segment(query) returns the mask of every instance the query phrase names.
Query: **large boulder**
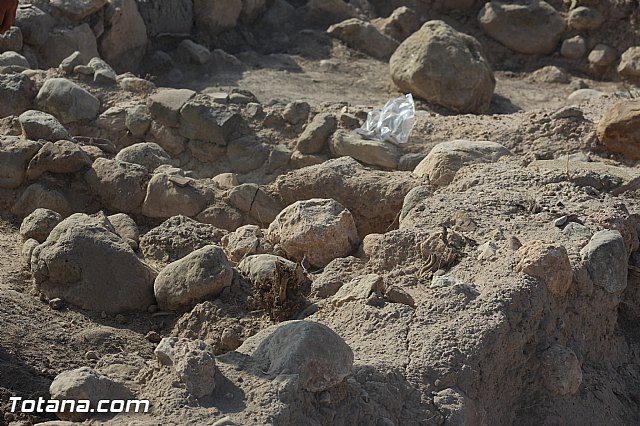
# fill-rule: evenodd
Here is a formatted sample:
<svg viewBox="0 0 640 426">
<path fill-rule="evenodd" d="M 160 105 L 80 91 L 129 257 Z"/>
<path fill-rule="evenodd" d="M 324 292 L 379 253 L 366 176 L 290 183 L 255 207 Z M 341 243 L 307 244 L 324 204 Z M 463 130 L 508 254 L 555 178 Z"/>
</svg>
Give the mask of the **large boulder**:
<svg viewBox="0 0 640 426">
<path fill-rule="evenodd" d="M 48 14 L 34 4 L 27 4 L 23 3 L 18 8 L 16 16 L 16 24 L 20 29 L 23 36 L 24 42 L 32 46 L 39 46 L 45 42 L 48 38 L 52 27 L 54 23 L 54 19 Z"/>
<path fill-rule="evenodd" d="M 97 158 L 85 175 L 85 179 L 92 193 L 96 195 L 104 207 L 114 211 L 129 213 L 138 213 L 146 194 L 146 189 L 149 176 L 145 167 L 135 164 L 102 158 Z"/>
<path fill-rule="evenodd" d="M 481 113 L 488 110 L 495 86 L 495 79 L 489 63 L 484 57 L 480 43 L 473 37 L 459 32 L 442 21 L 429 21 L 418 31 L 405 40 L 391 57 L 391 76 L 397 87 L 401 90 L 442 106 L 464 113 Z"/>
<path fill-rule="evenodd" d="M 154 284 L 154 291 L 158 305 L 162 309 L 173 310 L 194 303 L 200 302 L 209 297 L 218 296 L 223 290 L 231 285 L 233 274 L 232 268 L 222 248 L 214 245 L 208 245 L 188 255 L 181 259 L 166 266 L 158 275 Z"/>
<path fill-rule="evenodd" d="M 138 259 L 129 244 L 116 235 L 108 221 L 78 213 L 64 220 L 53 229 L 45 242 L 34 250 L 31 263 L 32 273 L 39 290 L 50 298 L 60 298 L 69 303 L 89 310 L 113 313 L 129 311 L 146 311 L 149 306 L 154 303 L 153 284 L 156 275 L 154 271 Z"/>
<path fill-rule="evenodd" d="M 386 61 L 390 58 L 398 46 L 398 42 L 392 38 L 380 32 L 373 24 L 356 18 L 353 18 L 333 25 L 326 30 L 331 36 L 342 41 L 350 47 L 362 52 L 374 58 Z"/>
<path fill-rule="evenodd" d="M 148 44 L 147 31 L 143 19 L 140 14 L 135 0 L 109 0 L 105 12 L 105 31 L 99 40 L 99 50 L 103 58 L 118 72 L 136 70 L 140 65 Z"/>
<path fill-rule="evenodd" d="M 63 78 L 53 78 L 47 80 L 40 90 L 36 98 L 36 102 L 42 110 L 51 114 L 65 124 L 85 120 L 93 120 L 97 118 L 100 108 L 101 103 L 96 97 L 75 83 Z"/>
<path fill-rule="evenodd" d="M 444 186 L 450 184 L 459 169 L 468 164 L 496 162 L 502 156 L 511 155 L 510 151 L 503 146 L 497 143 L 489 141 L 479 141 L 455 140 L 448 142 L 444 142 L 437 144 L 423 160 L 418 165 L 414 170 L 414 174 L 421 177 L 428 177 L 431 183 L 438 186 Z"/>
<path fill-rule="evenodd" d="M 332 199 L 312 199 L 296 202 L 283 210 L 269 226 L 267 237 L 273 244 L 278 244 L 288 257 L 300 261 L 304 260 L 316 267 L 324 267 L 335 258 L 348 256 L 356 249 L 360 242 L 355 222 L 352 215 L 344 206 Z"/>
<path fill-rule="evenodd" d="M 15 137 L 0 137 L 0 164 L 3 164 L 0 168 L 0 188 L 5 189 L 13 189 L 19 187 L 23 182 L 26 176 L 26 169 L 28 164 L 34 156 L 42 147 L 41 143 L 29 140 L 25 140 Z"/>
<path fill-rule="evenodd" d="M 236 351 L 249 355 L 256 360 L 265 363 L 266 371 L 273 376 L 285 375 L 296 375 L 302 388 L 311 392 L 320 392 L 338 384 L 350 374 L 354 358 L 352 350 L 339 335 L 325 325 L 311 321 L 288 321 L 270 327 L 247 339 Z"/>
<path fill-rule="evenodd" d="M 640 101 L 622 101 L 615 104 L 605 111 L 596 128 L 596 133 L 599 140 L 609 151 L 622 154 L 626 157 L 630 159 L 636 160 L 640 159 Z"/>
<path fill-rule="evenodd" d="M 42 139 L 48 141 L 70 140 L 71 137 L 66 128 L 52 115 L 41 111 L 33 110 L 28 110 L 19 116 L 19 121 L 25 138 L 33 140 L 37 140 Z"/>
<path fill-rule="evenodd" d="M 78 50 L 80 53 L 79 60 L 86 64 L 91 58 L 99 56 L 96 38 L 90 26 L 86 23 L 73 28 L 55 28 L 50 34 L 46 41 L 41 45 L 38 51 L 42 62 L 40 65 L 46 68 L 53 68 L 58 67 L 63 60 Z"/>
<path fill-rule="evenodd" d="M 154 37 L 161 33 L 172 34 L 187 34 L 191 33 L 194 18 L 193 13 L 193 4 L 192 0 L 174 0 L 170 1 L 162 0 L 137 0 L 139 12 L 143 19 L 149 36 Z"/>
<path fill-rule="evenodd" d="M 11 115 L 19 115 L 28 109 L 34 97 L 33 83 L 25 74 L 0 74 L 0 99 L 3 99 L 0 103 L 0 118 L 4 118 Z"/>
<path fill-rule="evenodd" d="M 551 5 L 544 1 L 535 0 L 512 4 L 495 1 L 487 2 L 479 15 L 479 22 L 485 32 L 490 36 L 509 48 L 517 52 L 527 54 L 550 54 L 556 49 L 566 26 L 564 19 Z"/>
</svg>

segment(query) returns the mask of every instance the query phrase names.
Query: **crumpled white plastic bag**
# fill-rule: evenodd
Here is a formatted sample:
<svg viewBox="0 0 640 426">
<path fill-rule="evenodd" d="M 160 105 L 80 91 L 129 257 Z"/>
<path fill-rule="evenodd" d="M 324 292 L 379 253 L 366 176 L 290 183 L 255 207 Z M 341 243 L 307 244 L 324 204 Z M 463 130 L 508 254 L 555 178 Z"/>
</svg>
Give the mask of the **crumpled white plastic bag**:
<svg viewBox="0 0 640 426">
<path fill-rule="evenodd" d="M 375 110 L 368 113 L 368 117 L 366 121 L 360 129 L 355 130 L 355 132 L 367 138 L 383 141 L 388 141 L 397 144 L 402 144 L 407 143 L 412 130 L 415 124 L 415 105 L 411 94 L 408 94 L 388 101 L 382 110 Z"/>
</svg>

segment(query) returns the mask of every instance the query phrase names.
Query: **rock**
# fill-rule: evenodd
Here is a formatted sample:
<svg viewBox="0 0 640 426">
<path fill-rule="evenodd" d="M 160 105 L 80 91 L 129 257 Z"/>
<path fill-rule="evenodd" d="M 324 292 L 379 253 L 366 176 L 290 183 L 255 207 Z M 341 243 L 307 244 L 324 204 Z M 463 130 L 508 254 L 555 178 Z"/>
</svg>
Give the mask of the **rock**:
<svg viewBox="0 0 640 426">
<path fill-rule="evenodd" d="M 353 352 L 340 336 L 324 325 L 311 321 L 288 321 L 270 327 L 247 339 L 236 351 L 241 352 L 266 363 L 268 373 L 275 376 L 296 374 L 302 388 L 311 392 L 319 392 L 337 385 L 349 375 L 353 364 Z"/>
<path fill-rule="evenodd" d="M 155 37 L 161 33 L 172 34 L 191 34 L 194 19 L 193 10 L 193 2 L 190 0 L 173 0 L 169 2 L 165 0 L 137 0 L 138 8 L 150 37 Z"/>
<path fill-rule="evenodd" d="M 227 147 L 227 157 L 231 166 L 233 171 L 237 173 L 247 173 L 261 167 L 265 162 L 269 156 L 270 151 L 266 144 L 258 140 L 253 135 L 241 138 L 230 141 Z"/>
<path fill-rule="evenodd" d="M 605 93 L 597 90 L 592 89 L 588 89 L 580 89 L 576 90 L 570 94 L 567 98 L 567 103 L 570 105 L 578 105 L 582 103 L 605 95 Z"/>
<path fill-rule="evenodd" d="M 306 280 L 302 267 L 294 262 L 281 257 L 270 254 L 255 254 L 244 257 L 240 262 L 237 267 L 241 274 L 247 278 L 257 287 L 263 282 L 268 281 L 273 288 L 281 288 L 285 287 L 298 288 L 300 284 Z"/>
<path fill-rule="evenodd" d="M 194 185 L 195 181 L 190 178 L 185 178 L 181 176 L 170 175 L 165 173 L 158 173 L 153 176 L 149 182 L 147 189 L 147 193 L 142 206 L 142 212 L 146 217 L 167 218 L 178 215 L 195 216 L 205 208 L 207 201 L 205 194 L 202 190 Z"/>
<path fill-rule="evenodd" d="M 288 257 L 301 262 L 305 260 L 315 267 L 324 267 L 333 259 L 351 254 L 360 243 L 355 223 L 352 215 L 346 208 L 336 201 L 331 199 L 312 199 L 297 202 L 284 209 L 269 226 L 267 236 L 273 244 L 278 244 Z"/>
<path fill-rule="evenodd" d="M 114 381 L 105 376 L 98 373 L 88 367 L 81 367 L 76 369 L 65 371 L 57 375 L 49 387 L 49 391 L 52 399 L 61 401 L 70 400 L 78 401 L 83 400 L 90 401 L 90 408 L 86 411 L 95 411 L 98 407 L 99 400 L 129 400 L 135 397 L 125 385 Z M 81 422 L 91 417 L 91 413 L 75 412 L 59 412 L 55 414 L 61 419 L 76 422 Z"/>
<path fill-rule="evenodd" d="M 426 185 L 422 186 L 418 186 L 410 190 L 405 197 L 404 200 L 400 213 L 399 220 L 401 223 L 407 215 L 419 204 L 424 200 L 427 199 L 433 195 L 433 188 L 429 186 Z"/>
<path fill-rule="evenodd" d="M 329 35 L 342 41 L 350 47 L 366 54 L 374 58 L 385 61 L 389 59 L 399 45 L 397 41 L 390 37 L 382 33 L 372 24 L 356 18 L 353 18 L 333 25 L 327 29 Z"/>
<path fill-rule="evenodd" d="M 583 58 L 587 51 L 586 41 L 583 36 L 577 35 L 575 36 L 564 40 L 561 47 L 561 55 L 567 58 L 572 59 L 578 59 Z"/>
<path fill-rule="evenodd" d="M 233 207 L 245 213 L 247 213 L 259 223 L 265 225 L 272 222 L 282 209 L 281 203 L 268 193 L 255 184 L 242 184 L 228 191 L 225 200 Z"/>
<path fill-rule="evenodd" d="M 150 129 L 152 120 L 147 105 L 137 105 L 127 110 L 125 125 L 134 137 L 144 138 L 148 130 Z"/>
<path fill-rule="evenodd" d="M 261 229 L 255 225 L 245 225 L 238 228 L 234 231 L 222 238 L 222 244 L 229 256 L 229 259 L 235 262 L 239 262 L 247 256 L 266 253 L 265 248 L 270 248 L 264 239 L 264 236 Z"/>
<path fill-rule="evenodd" d="M 294 171 L 278 177 L 273 185 L 273 192 L 279 194 L 285 205 L 292 204 L 297 201 L 318 197 L 335 199 L 349 210 L 354 216 L 361 237 L 374 232 L 384 233 L 393 225 L 401 208 L 406 194 L 415 186 L 419 186 L 419 181 L 408 172 L 383 172 L 366 168 L 350 157 L 341 158 L 327 161 L 321 164 Z"/>
<path fill-rule="evenodd" d="M 57 118 L 64 124 L 85 120 L 92 120 L 96 119 L 99 113 L 100 105 L 100 101 L 93 95 L 76 84 L 64 78 L 51 78 L 46 81 L 40 90 L 36 98 L 36 102 L 42 110 L 51 114 Z"/>
<path fill-rule="evenodd" d="M 11 209 L 11 212 L 20 218 L 24 218 L 38 208 L 46 208 L 60 213 L 63 217 L 69 215 L 74 210 L 71 206 L 70 202 L 66 195 L 57 187 L 44 183 L 36 183 L 27 187 Z"/>
<path fill-rule="evenodd" d="M 81 21 L 100 10 L 107 4 L 107 0 L 51 0 L 50 4 L 58 9 L 68 18 L 73 21 Z"/>
<path fill-rule="evenodd" d="M 35 154 L 40 150 L 43 144 L 29 140 L 23 140 L 16 137 L 6 137 L 0 137 L 0 164 L 3 164 L 0 168 L 0 188 L 7 189 L 13 189 L 19 187 L 23 182 L 26 176 L 26 167 Z"/>
<path fill-rule="evenodd" d="M 4 118 L 11 115 L 19 115 L 28 110 L 34 96 L 33 91 L 33 83 L 25 74 L 0 74 L 0 97 L 3 101 L 0 104 L 0 118 Z"/>
<path fill-rule="evenodd" d="M 178 46 L 178 50 L 180 54 L 184 55 L 187 60 L 187 62 L 191 62 L 195 64 L 202 65 L 208 63 L 211 59 L 211 53 L 209 49 L 203 45 L 199 44 L 187 39 L 182 41 Z"/>
<path fill-rule="evenodd" d="M 244 23 L 251 23 L 254 21 L 266 10 L 267 0 L 243 0 L 243 5 L 240 17 L 240 20 Z"/>
<path fill-rule="evenodd" d="M 91 165 L 91 161 L 89 157 L 76 143 L 68 141 L 62 140 L 57 142 L 47 142 L 32 159 L 29 164 L 27 170 L 27 178 L 31 180 L 36 180 L 44 173 L 48 172 L 53 173 L 73 173 Z"/>
<path fill-rule="evenodd" d="M 94 82 L 101 84 L 116 84 L 117 75 L 111 66 L 107 62 L 97 57 L 93 57 L 87 65 L 94 70 L 93 77 L 94 75 Z"/>
<path fill-rule="evenodd" d="M 147 183 L 150 179 L 145 167 L 135 164 L 102 158 L 95 160 L 90 169 L 84 176 L 91 192 L 97 196 L 103 206 L 109 210 L 127 213 L 138 213 L 146 194 Z"/>
<path fill-rule="evenodd" d="M 154 303 L 153 289 L 154 271 L 141 262 L 127 243 L 108 229 L 98 220 L 84 214 L 77 213 L 64 220 L 53 229 L 46 241 L 35 249 L 32 256 L 32 273 L 39 290 L 49 298 L 58 297 L 81 308 L 100 312 L 117 313 L 128 311 L 146 311 L 149 306 Z"/>
<path fill-rule="evenodd" d="M 124 107 L 118 106 L 110 107 L 97 118 L 96 123 L 97 127 L 111 133 L 121 134 L 127 132 L 126 123 L 126 117 L 127 111 Z"/>
<path fill-rule="evenodd" d="M 198 222 L 213 225 L 217 228 L 231 231 L 235 230 L 242 225 L 243 221 L 244 221 L 243 216 L 239 211 L 223 202 L 221 201 L 207 207 L 201 212 L 200 212 L 196 218 Z"/>
<path fill-rule="evenodd" d="M 330 143 L 330 149 L 332 154 L 338 157 L 345 156 L 349 156 L 365 164 L 380 167 L 391 169 L 396 169 L 402 154 L 399 148 L 390 142 L 365 139 L 354 133 L 349 133 L 345 131 L 339 130 L 333 136 Z"/>
<path fill-rule="evenodd" d="M 208 245 L 166 266 L 158 275 L 154 284 L 154 292 L 160 309 L 174 310 L 190 304 L 199 302 L 209 297 L 217 296 L 227 287 L 231 285 L 233 271 L 222 248 L 212 245 Z"/>
<path fill-rule="evenodd" d="M 542 367 L 540 373 L 545 388 L 554 395 L 561 396 L 573 395 L 577 392 L 582 382 L 582 372 L 580 363 L 575 354 L 571 349 L 555 343 L 541 354 L 541 361 Z"/>
<path fill-rule="evenodd" d="M 566 293 L 571 284 L 573 276 L 571 265 L 566 249 L 562 246 L 552 245 L 538 240 L 534 240 L 526 243 L 515 252 L 515 259 L 517 263 L 515 270 L 537 278 L 543 281 L 548 289 L 554 296 L 561 297 Z"/>
<path fill-rule="evenodd" d="M 420 25 L 420 20 L 415 11 L 405 6 L 403 6 L 394 10 L 390 16 L 386 18 L 375 20 L 373 23 L 382 33 L 400 42 L 404 41 L 408 37 L 419 29 Z"/>
<path fill-rule="evenodd" d="M 145 142 L 132 145 L 123 149 L 116 155 L 115 160 L 118 161 L 131 163 L 140 165 L 146 168 L 149 172 L 153 172 L 157 168 L 162 165 L 173 165 L 174 162 L 164 149 L 155 143 Z"/>
<path fill-rule="evenodd" d="M 25 138 L 33 140 L 37 140 L 42 139 L 53 142 L 61 140 L 70 140 L 71 136 L 62 124 L 53 116 L 45 112 L 34 110 L 29 110 L 20 115 L 18 118 Z"/>
<path fill-rule="evenodd" d="M 461 425 L 481 423 L 485 413 L 478 408 L 476 403 L 468 397 L 457 388 L 447 388 L 436 393 L 433 398 L 434 404 L 439 412 L 445 418 L 443 425 Z"/>
<path fill-rule="evenodd" d="M 22 50 L 23 46 L 23 35 L 20 27 L 14 26 L 7 30 L 4 34 L 0 35 L 0 52 L 12 51 L 17 52 Z"/>
<path fill-rule="evenodd" d="M 122 213 L 118 213 L 113 215 L 108 216 L 108 220 L 113 226 L 115 233 L 128 243 L 135 251 L 139 245 L 139 230 L 136 223 L 129 215 Z"/>
<path fill-rule="evenodd" d="M 385 298 L 391 303 L 397 303 L 406 305 L 415 308 L 415 302 L 412 296 L 402 288 L 398 286 L 392 285 L 385 288 Z"/>
<path fill-rule="evenodd" d="M 222 146 L 226 145 L 231 133 L 234 132 L 240 123 L 241 117 L 239 114 L 209 106 L 198 102 L 194 102 L 188 101 L 180 110 L 180 127 L 179 131 L 181 135 L 188 139 L 193 139 L 205 141 L 209 141 Z"/>
<path fill-rule="evenodd" d="M 153 140 L 170 154 L 176 156 L 184 152 L 186 144 L 186 138 L 182 137 L 176 129 L 166 126 L 155 121 L 152 121 L 149 134 Z"/>
<path fill-rule="evenodd" d="M 600 142 L 610 151 L 622 154 L 626 157 L 635 160 L 640 159 L 640 101 L 622 101 L 615 104 L 605 111 L 596 128 L 596 134 Z"/>
<path fill-rule="evenodd" d="M 27 239 L 24 243 L 22 247 L 21 252 L 22 259 L 25 265 L 30 268 L 31 260 L 31 256 L 34 249 L 41 243 L 34 239 Z"/>
<path fill-rule="evenodd" d="M 603 230 L 594 234 L 588 244 L 581 250 L 580 255 L 582 260 L 586 262 L 588 272 L 594 285 L 601 287 L 606 291 L 610 293 L 615 293 L 623 291 L 627 287 L 628 261 L 628 254 L 626 250 L 624 240 L 619 231 L 615 230 Z"/>
<path fill-rule="evenodd" d="M 478 17 L 481 26 L 487 34 L 512 50 L 526 54 L 549 54 L 554 51 L 565 29 L 565 23 L 563 18 L 551 5 L 544 1 L 539 1 L 513 4 L 491 1 L 485 4 Z"/>
<path fill-rule="evenodd" d="M 528 167 L 534 170 L 550 170 L 556 172 L 557 176 L 566 176 L 568 169 L 571 175 L 570 179 L 573 184 L 580 187 L 591 187 L 597 190 L 604 191 L 620 191 L 621 189 L 633 184 L 637 179 L 640 179 L 640 171 L 633 168 L 617 166 L 594 161 L 590 162 L 571 160 L 564 159 L 560 160 L 537 160 L 530 163 Z"/>
<path fill-rule="evenodd" d="M 144 93 L 149 92 L 157 88 L 156 87 L 155 84 L 145 79 L 136 77 L 125 77 L 120 80 L 119 83 L 122 90 L 134 93 Z"/>
<path fill-rule="evenodd" d="M 623 77 L 632 78 L 636 78 L 640 77 L 640 46 L 634 46 L 626 50 L 621 56 L 620 62 L 617 69 L 618 73 Z"/>
<path fill-rule="evenodd" d="M 617 60 L 618 54 L 615 48 L 609 46 L 604 44 L 597 44 L 589 54 L 588 57 L 589 63 L 595 66 L 600 67 L 607 67 Z"/>
<path fill-rule="evenodd" d="M 429 21 L 423 25 L 421 29 L 405 40 L 394 53 L 390 60 L 392 80 L 402 92 L 410 92 L 414 95 L 426 100 L 462 113 L 481 113 L 486 111 L 489 107 L 495 86 L 495 78 L 488 62 L 483 55 L 481 46 L 477 40 L 470 36 L 457 31 L 442 21 Z"/>
<path fill-rule="evenodd" d="M 20 229 L 20 234 L 24 240 L 32 239 L 36 240 L 40 243 L 44 242 L 50 233 L 62 220 L 62 216 L 57 212 L 47 209 L 39 208 L 23 219 Z"/>
<path fill-rule="evenodd" d="M 511 155 L 510 151 L 503 146 L 495 142 L 487 141 L 454 140 L 454 141 L 440 143 L 433 148 L 424 160 L 422 160 L 414 170 L 414 174 L 421 177 L 428 177 L 431 183 L 438 186 L 445 186 L 450 184 L 458 170 L 468 164 L 496 162 L 502 156 Z"/>
<path fill-rule="evenodd" d="M 96 39 L 93 32 L 88 24 L 85 23 L 73 28 L 54 28 L 47 39 L 40 47 L 38 51 L 42 66 L 46 68 L 53 68 L 58 67 L 63 60 L 76 51 L 81 52 L 82 63 L 87 63 L 91 58 L 99 56 Z"/>
<path fill-rule="evenodd" d="M 21 55 L 16 52 L 8 51 L 0 54 L 0 67 L 22 67 L 27 69 L 31 68 L 29 61 L 25 57 Z"/>
<path fill-rule="evenodd" d="M 570 76 L 566 71 L 561 68 L 554 66 L 546 66 L 535 71 L 531 76 L 534 80 L 538 82 L 547 83 L 568 84 L 570 81 Z"/>
<path fill-rule="evenodd" d="M 243 8 L 243 0 L 194 0 L 193 7 L 196 27 L 198 31 L 204 34 L 208 34 L 215 35 L 234 28 L 237 23 Z"/>
<path fill-rule="evenodd" d="M 234 187 L 239 185 L 238 175 L 234 173 L 222 173 L 212 178 L 213 181 L 217 183 L 223 189 L 230 189 Z"/>
<path fill-rule="evenodd" d="M 605 22 L 605 18 L 597 9 L 584 6 L 580 6 L 573 9 L 569 12 L 567 21 L 570 28 L 579 31 L 585 31 L 594 30 L 600 27 Z"/>
<path fill-rule="evenodd" d="M 339 289 L 332 299 L 332 303 L 336 306 L 341 306 L 352 301 L 359 301 L 363 302 L 367 301 L 372 293 L 384 294 L 385 290 L 384 282 L 382 277 L 376 274 L 369 274 L 356 278 L 340 287 Z"/>
<path fill-rule="evenodd" d="M 171 367 L 188 392 L 196 398 L 201 398 L 211 394 L 215 389 L 215 378 L 217 371 L 213 349 L 205 342 L 201 340 L 192 340 L 184 338 L 171 337 L 162 339 L 154 351 L 157 358 L 160 364 Z"/>
<path fill-rule="evenodd" d="M 334 115 L 325 113 L 321 114 L 317 114 L 307 126 L 302 134 L 299 138 L 296 147 L 299 152 L 303 154 L 315 154 L 323 151 L 327 145 L 327 141 L 329 138 L 337 128 L 337 121 Z"/>
<path fill-rule="evenodd" d="M 161 262 L 168 263 L 176 261 L 195 251 L 208 245 L 218 245 L 226 232 L 212 225 L 200 223 L 194 220 L 184 216 L 176 216 L 168 219 L 159 226 L 149 231 L 140 238 L 140 248 L 145 258 Z"/>
<path fill-rule="evenodd" d="M 149 98 L 149 110 L 153 119 L 158 121 L 167 126 L 172 127 L 178 127 L 180 110 L 185 104 L 189 100 L 195 96 L 195 92 L 188 89 L 168 89 L 164 88 L 159 90 Z"/>
<path fill-rule="evenodd" d="M 295 125 L 302 122 L 306 122 L 310 113 L 311 109 L 309 103 L 298 101 L 287 104 L 282 114 L 283 119 L 290 124 Z"/>
<path fill-rule="evenodd" d="M 24 41 L 25 42 L 33 46 L 39 46 L 46 41 L 53 25 L 53 20 L 48 13 L 44 12 L 34 4 L 21 4 L 18 8 L 16 16 L 16 21 L 15 25 L 20 28 Z"/>
<path fill-rule="evenodd" d="M 346 19 L 357 17 L 358 13 L 354 6 L 341 0 L 309 0 L 301 9 L 306 23 L 313 27 L 319 27 L 326 28 L 331 24 L 342 21 Z"/>
<path fill-rule="evenodd" d="M 148 45 L 148 38 L 145 23 L 138 9 L 138 4 L 144 2 L 133 0 L 110 0 L 105 10 L 105 31 L 99 40 L 99 49 L 102 56 L 115 70 L 119 72 L 135 70 L 139 68 Z M 181 3 L 178 1 L 172 0 L 169 4 Z M 165 2 L 167 8 L 172 7 Z"/>
</svg>

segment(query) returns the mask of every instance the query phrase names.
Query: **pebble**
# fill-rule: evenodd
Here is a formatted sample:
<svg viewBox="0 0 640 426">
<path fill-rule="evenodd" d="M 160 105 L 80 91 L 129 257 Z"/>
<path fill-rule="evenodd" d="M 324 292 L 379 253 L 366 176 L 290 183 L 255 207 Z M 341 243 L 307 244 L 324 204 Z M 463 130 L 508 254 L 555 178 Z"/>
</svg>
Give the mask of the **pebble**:
<svg viewBox="0 0 640 426">
<path fill-rule="evenodd" d="M 145 335 L 145 339 L 151 343 L 157 344 L 158 342 L 159 344 L 162 339 L 162 337 L 155 331 L 150 331 Z"/>
<path fill-rule="evenodd" d="M 568 216 L 564 215 L 554 220 L 554 225 L 557 227 L 561 227 L 565 225 L 568 221 Z"/>
<path fill-rule="evenodd" d="M 495 258 L 497 251 L 497 247 L 495 243 L 491 241 L 485 243 L 478 247 L 478 260 L 490 260 Z"/>
<path fill-rule="evenodd" d="M 64 306 L 64 302 L 62 299 L 58 298 L 54 298 L 49 301 L 49 305 L 51 309 L 56 310 L 61 310 Z"/>
<path fill-rule="evenodd" d="M 99 354 L 95 351 L 87 351 L 85 354 L 85 358 L 88 360 L 98 360 L 99 358 Z"/>
</svg>

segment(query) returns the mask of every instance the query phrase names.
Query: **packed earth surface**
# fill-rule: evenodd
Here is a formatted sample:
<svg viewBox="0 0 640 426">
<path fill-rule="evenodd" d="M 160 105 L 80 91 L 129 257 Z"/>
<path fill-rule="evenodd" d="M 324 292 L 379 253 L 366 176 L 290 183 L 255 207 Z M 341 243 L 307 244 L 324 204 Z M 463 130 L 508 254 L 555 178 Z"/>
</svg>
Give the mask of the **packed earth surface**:
<svg viewBox="0 0 640 426">
<path fill-rule="evenodd" d="M 640 6 L 637 0 L 571 1 L 390 0 L 22 0 L 14 27 L 0 37 L 0 426 L 95 424 L 130 425 L 640 425 Z M 360 129 L 394 98 L 410 108 L 408 141 L 388 136 L 388 129 Z M 14 410 L 12 401 L 89 399 L 91 412 Z M 94 408 L 102 400 L 149 400 L 148 413 L 98 413 Z"/>
</svg>

